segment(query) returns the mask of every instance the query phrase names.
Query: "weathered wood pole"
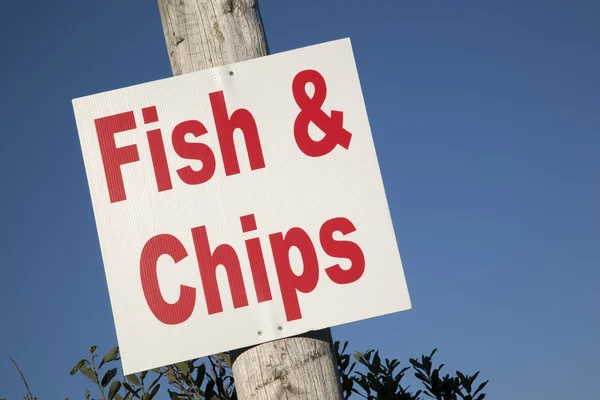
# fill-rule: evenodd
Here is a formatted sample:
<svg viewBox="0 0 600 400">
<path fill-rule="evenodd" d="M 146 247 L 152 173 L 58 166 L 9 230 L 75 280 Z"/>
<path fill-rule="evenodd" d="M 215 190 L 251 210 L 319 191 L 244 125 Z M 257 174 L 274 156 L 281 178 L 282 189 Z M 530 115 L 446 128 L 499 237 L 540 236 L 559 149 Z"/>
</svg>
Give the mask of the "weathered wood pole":
<svg viewBox="0 0 600 400">
<path fill-rule="evenodd" d="M 257 0 L 157 0 L 173 74 L 178 75 L 247 60 L 267 55 L 269 51 L 263 27 Z M 257 400 L 298 399 L 317 400 L 342 399 L 330 328 L 290 338 L 283 339 L 232 352 L 233 372 L 239 400 Z"/>
</svg>

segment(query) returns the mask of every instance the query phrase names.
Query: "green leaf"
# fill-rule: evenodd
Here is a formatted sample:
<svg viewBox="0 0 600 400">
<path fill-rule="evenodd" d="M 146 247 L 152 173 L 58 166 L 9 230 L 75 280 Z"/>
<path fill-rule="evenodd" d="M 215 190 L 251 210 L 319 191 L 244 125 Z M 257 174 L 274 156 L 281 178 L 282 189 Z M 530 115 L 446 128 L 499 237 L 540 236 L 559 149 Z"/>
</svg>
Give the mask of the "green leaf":
<svg viewBox="0 0 600 400">
<path fill-rule="evenodd" d="M 161 372 L 157 377 L 151 384 L 148 388 L 148 389 L 152 389 L 162 377 L 163 375 Z"/>
<path fill-rule="evenodd" d="M 348 378 L 344 377 L 342 385 L 342 389 L 347 393 L 349 393 L 352 391 L 353 385 L 353 380 Z"/>
<path fill-rule="evenodd" d="M 420 372 L 416 372 L 415 375 L 416 378 L 424 382 L 428 382 L 429 381 L 427 377 Z"/>
<path fill-rule="evenodd" d="M 80 368 L 86 365 L 87 361 L 88 360 L 82 359 L 74 366 L 70 372 L 70 374 L 71 376 L 75 374 L 76 372 L 80 370 Z"/>
<path fill-rule="evenodd" d="M 362 379 L 356 381 L 359 385 L 367 394 L 371 392 L 370 391 L 369 385 L 367 380 L 363 377 Z"/>
<path fill-rule="evenodd" d="M 482 383 L 477 389 L 474 393 L 473 395 L 475 396 L 487 385 L 489 381 L 486 381 Z"/>
<path fill-rule="evenodd" d="M 350 361 L 350 358 L 346 355 L 344 355 L 339 358 L 341 362 L 341 368 L 344 372 L 347 369 Z"/>
<path fill-rule="evenodd" d="M 156 394 L 157 394 L 160 387 L 160 384 L 159 384 L 157 385 L 156 385 L 150 394 L 150 399 L 153 399 Z"/>
<path fill-rule="evenodd" d="M 137 386 L 141 386 L 141 384 L 138 377 L 134 374 L 130 375 L 128 375 L 127 378 L 129 380 L 134 384 Z"/>
<path fill-rule="evenodd" d="M 213 396 L 214 398 L 214 388 L 215 382 L 211 380 L 211 381 L 207 383 L 205 390 L 205 398 L 208 399 L 212 399 Z"/>
<path fill-rule="evenodd" d="M 188 376 L 189 372 L 189 368 L 187 362 L 181 362 L 175 364 L 180 370 L 184 376 Z"/>
<path fill-rule="evenodd" d="M 86 366 L 82 366 L 79 370 L 82 374 L 91 380 L 95 383 L 98 383 L 98 380 L 96 375 L 92 369 Z"/>
<path fill-rule="evenodd" d="M 108 400 L 112 400 L 117 394 L 121 387 L 121 383 L 117 380 L 118 381 L 115 381 L 111 384 L 108 395 Z"/>
<path fill-rule="evenodd" d="M 197 373 L 195 381 L 195 383 L 197 387 L 201 387 L 204 380 L 205 375 L 206 371 L 206 367 L 204 363 L 202 363 L 197 369 Z"/>
<path fill-rule="evenodd" d="M 179 396 L 174 392 L 173 392 L 170 390 L 168 390 L 169 395 L 171 400 L 179 400 Z"/>
<path fill-rule="evenodd" d="M 375 354 L 373 360 L 373 365 L 376 370 L 378 370 L 381 364 L 381 360 L 379 354 L 379 352 L 375 352 Z"/>
<path fill-rule="evenodd" d="M 343 348 L 342 349 L 341 353 L 344 353 L 348 345 L 348 341 L 347 340 L 344 344 Z"/>
<path fill-rule="evenodd" d="M 365 359 L 363 354 L 357 351 L 356 351 L 354 355 L 355 358 L 359 363 L 364 364 L 365 364 Z"/>
<path fill-rule="evenodd" d="M 99 346 L 92 345 L 89 349 L 90 353 L 94 353 L 95 351 L 98 347 Z"/>
<path fill-rule="evenodd" d="M 114 360 L 118 357 L 119 347 L 117 346 L 113 348 L 103 357 L 103 358 L 98 368 L 100 369 L 106 362 L 109 362 Z"/>
<path fill-rule="evenodd" d="M 128 394 L 130 394 L 138 398 L 139 398 L 138 392 L 140 391 L 140 388 L 136 389 L 138 390 L 133 389 L 129 383 L 125 382 L 123 382 L 123 386 L 131 393 Z"/>
<path fill-rule="evenodd" d="M 117 372 L 117 368 L 113 368 L 106 372 L 102 379 L 101 384 L 102 387 L 106 387 L 115 376 L 116 376 Z"/>
<path fill-rule="evenodd" d="M 123 397 L 119 394 L 117 393 L 115 396 L 115 400 L 123 400 Z"/>
<path fill-rule="evenodd" d="M 170 365 L 169 364 L 167 373 L 168 383 L 171 384 L 172 384 L 176 382 L 176 374 L 173 367 Z"/>
</svg>

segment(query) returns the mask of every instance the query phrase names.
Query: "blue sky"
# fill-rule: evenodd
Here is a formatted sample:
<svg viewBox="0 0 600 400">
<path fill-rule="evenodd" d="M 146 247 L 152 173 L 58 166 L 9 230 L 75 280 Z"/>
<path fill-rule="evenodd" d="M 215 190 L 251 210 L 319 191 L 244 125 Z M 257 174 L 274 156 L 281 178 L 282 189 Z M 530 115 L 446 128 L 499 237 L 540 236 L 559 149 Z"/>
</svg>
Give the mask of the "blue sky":
<svg viewBox="0 0 600 400">
<path fill-rule="evenodd" d="M 491 399 L 590 399 L 597 395 L 595 367 L 600 353 L 599 227 L 600 107 L 599 3 L 592 1 L 534 1 L 458 2 L 319 0 L 292 2 L 264 0 L 260 4 L 272 53 L 345 37 L 351 37 L 413 305 L 411 311 L 333 328 L 334 339 L 351 341 L 351 349 L 379 348 L 385 356 L 406 360 L 439 347 L 437 358 L 452 370 L 481 371 Z M 70 377 L 68 371 L 93 343 L 106 350 L 117 344 L 88 188 L 71 105 L 72 98 L 171 76 L 157 4 L 143 0 L 67 1 L 36 1 L 3 3 L 0 42 L 3 54 L 0 66 L 0 184 L 0 397 L 20 398 L 25 391 L 7 356 L 18 360 L 35 394 L 42 399 L 81 398 L 87 383 L 84 377 Z"/>
</svg>

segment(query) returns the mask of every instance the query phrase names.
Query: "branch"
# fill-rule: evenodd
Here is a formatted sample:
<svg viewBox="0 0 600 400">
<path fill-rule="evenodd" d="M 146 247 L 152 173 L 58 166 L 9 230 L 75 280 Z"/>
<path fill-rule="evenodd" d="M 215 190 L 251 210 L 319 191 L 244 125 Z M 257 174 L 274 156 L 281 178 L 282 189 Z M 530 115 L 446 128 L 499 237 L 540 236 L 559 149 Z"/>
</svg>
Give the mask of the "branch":
<svg viewBox="0 0 600 400">
<path fill-rule="evenodd" d="M 13 358 L 9 356 L 9 358 L 15 366 L 20 375 L 23 382 L 27 390 L 29 399 L 33 399 L 34 398 L 31 392 L 27 382 L 23 374 L 18 365 Z"/>
</svg>

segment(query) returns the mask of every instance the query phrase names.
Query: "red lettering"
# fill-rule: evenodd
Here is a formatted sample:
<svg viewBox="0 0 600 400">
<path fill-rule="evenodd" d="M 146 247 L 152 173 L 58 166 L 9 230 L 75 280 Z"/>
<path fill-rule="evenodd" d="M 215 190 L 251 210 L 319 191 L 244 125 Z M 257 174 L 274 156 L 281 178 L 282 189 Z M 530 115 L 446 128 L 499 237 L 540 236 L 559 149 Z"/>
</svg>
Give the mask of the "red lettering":
<svg viewBox="0 0 600 400">
<path fill-rule="evenodd" d="M 149 145 L 158 191 L 160 192 L 172 189 L 172 184 L 163 140 L 160 129 L 155 129 L 147 132 L 147 137 Z"/>
<path fill-rule="evenodd" d="M 304 70 L 296 75 L 292 84 L 293 97 L 301 110 L 294 123 L 294 136 L 299 149 L 309 157 L 319 157 L 329 153 L 339 144 L 347 150 L 353 134 L 343 128 L 343 111 L 331 110 L 331 118 L 321 108 L 325 102 L 327 91 L 327 86 L 324 78 L 317 70 Z M 321 140 L 316 141 L 311 138 L 308 129 L 311 123 L 320 129 L 325 135 Z M 306 91 L 306 86 L 310 83 L 314 90 L 311 97 Z"/>
<path fill-rule="evenodd" d="M 246 248 L 251 269 L 254 284 L 258 302 L 262 302 L 272 300 L 272 296 L 261 245 L 259 238 L 253 238 L 245 241 Z M 257 226 L 254 214 L 250 214 L 239 218 L 242 226 L 242 231 L 245 233 L 257 230 Z"/>
<path fill-rule="evenodd" d="M 142 113 L 143 119 L 145 124 L 149 124 L 154 123 L 159 121 L 157 110 L 156 106 L 149 106 L 151 107 L 146 107 L 142 109 Z"/>
<path fill-rule="evenodd" d="M 264 168 L 265 164 L 256 123 L 251 113 L 246 109 L 237 109 L 230 117 L 228 114 L 223 91 L 217 91 L 209 94 L 220 147 L 223 159 L 225 171 L 227 176 L 240 173 L 240 169 L 235 146 L 233 135 L 236 129 L 242 130 L 246 145 L 250 166 L 252 170 Z"/>
<path fill-rule="evenodd" d="M 139 155 L 136 145 L 130 145 L 118 148 L 116 147 L 115 134 L 121 132 L 127 131 L 137 128 L 133 111 L 117 114 L 94 120 L 97 133 L 110 199 L 111 203 L 121 201 L 126 199 L 126 195 L 122 176 L 121 165 L 134 162 L 139 161 Z"/>
<path fill-rule="evenodd" d="M 147 137 L 157 184 L 158 191 L 160 192 L 172 189 L 172 185 L 162 134 L 160 129 L 154 129 L 147 132 Z M 156 106 L 142 108 L 143 119 L 145 124 L 151 124 L 159 121 Z"/>
<path fill-rule="evenodd" d="M 165 324 L 172 325 L 181 323 L 187 320 L 191 315 L 194 309 L 196 298 L 196 290 L 190 286 L 180 285 L 180 296 L 176 303 L 172 304 L 166 302 L 160 292 L 157 274 L 157 262 L 161 255 L 169 255 L 176 264 L 188 255 L 184 247 L 178 239 L 171 235 L 166 234 L 162 234 L 152 237 L 145 245 L 142 251 L 140 261 L 140 273 L 143 291 L 147 303 L 151 311 L 156 317 L 160 321 Z"/>
<path fill-rule="evenodd" d="M 319 233 L 321 245 L 325 253 L 333 257 L 350 259 L 351 263 L 351 267 L 347 270 L 342 269 L 338 263 L 325 269 L 325 271 L 331 280 L 338 284 L 348 284 L 357 281 L 363 275 L 365 267 L 365 258 L 361 249 L 356 243 L 349 241 L 338 241 L 333 238 L 334 232 L 341 232 L 343 236 L 356 231 L 356 229 L 352 222 L 346 218 L 339 217 L 331 219 L 325 222 L 322 226 Z"/>
<path fill-rule="evenodd" d="M 290 229 L 284 237 L 281 232 L 269 235 L 271 245 L 287 320 L 292 321 L 302 318 L 297 292 L 308 293 L 315 289 L 318 282 L 319 269 L 317 255 L 314 247 L 310 238 L 306 232 L 300 228 L 296 227 Z M 289 257 L 289 252 L 292 247 L 296 247 L 300 252 L 303 264 L 303 271 L 301 275 L 296 275 L 291 268 Z"/>
<path fill-rule="evenodd" d="M 192 229 L 192 235 L 195 248 L 208 311 L 209 314 L 215 314 L 223 311 L 222 303 L 216 278 L 216 268 L 221 264 L 226 270 L 233 303 L 235 309 L 249 305 L 248 302 L 239 260 L 235 251 L 229 244 L 221 244 L 212 252 L 211 252 L 205 225 Z"/>
<path fill-rule="evenodd" d="M 215 171 L 215 158 L 213 153 L 209 146 L 203 143 L 188 142 L 184 139 L 189 132 L 195 137 L 199 137 L 207 133 L 205 126 L 200 121 L 190 120 L 179 124 L 173 129 L 172 140 L 173 146 L 175 151 L 180 157 L 193 160 L 198 160 L 202 162 L 202 167 L 196 171 L 189 166 L 176 170 L 182 181 L 191 185 L 195 185 L 204 183 L 211 179 Z"/>
<path fill-rule="evenodd" d="M 303 318 L 299 302 L 299 293 L 309 294 L 316 288 L 319 278 L 319 262 L 315 247 L 308 233 L 299 227 L 293 227 L 285 233 L 279 232 L 268 235 L 287 322 Z M 183 244 L 172 235 L 162 234 L 154 237 L 147 242 L 142 251 L 140 262 L 140 271 L 144 295 L 153 314 L 164 324 L 178 324 L 187 320 L 193 312 L 196 298 L 196 289 L 181 284 L 179 300 L 173 304 L 167 303 L 161 295 L 157 275 L 157 262 L 162 255 L 168 255 L 177 263 L 188 256 Z M 223 308 L 217 277 L 217 267 L 224 266 L 234 309 L 248 306 L 247 294 L 239 258 L 234 248 L 228 244 L 221 244 L 211 251 L 206 226 L 191 228 L 191 232 L 208 312 L 209 315 L 222 312 Z M 324 221 L 319 231 L 320 244 L 324 252 L 329 256 L 350 261 L 350 266 L 344 270 L 339 263 L 324 269 L 331 282 L 342 285 L 356 282 L 363 276 L 365 269 L 365 256 L 360 246 L 351 240 L 335 240 L 334 235 L 346 236 L 356 231 L 354 224 L 348 218 L 338 217 Z M 246 248 L 257 299 L 259 303 L 273 300 L 262 247 L 259 237 L 245 239 Z M 246 234 L 257 231 L 257 223 L 254 213 L 240 216 L 241 231 Z M 291 249 L 295 247 L 301 258 L 302 272 L 297 275 L 292 266 Z"/>
</svg>

